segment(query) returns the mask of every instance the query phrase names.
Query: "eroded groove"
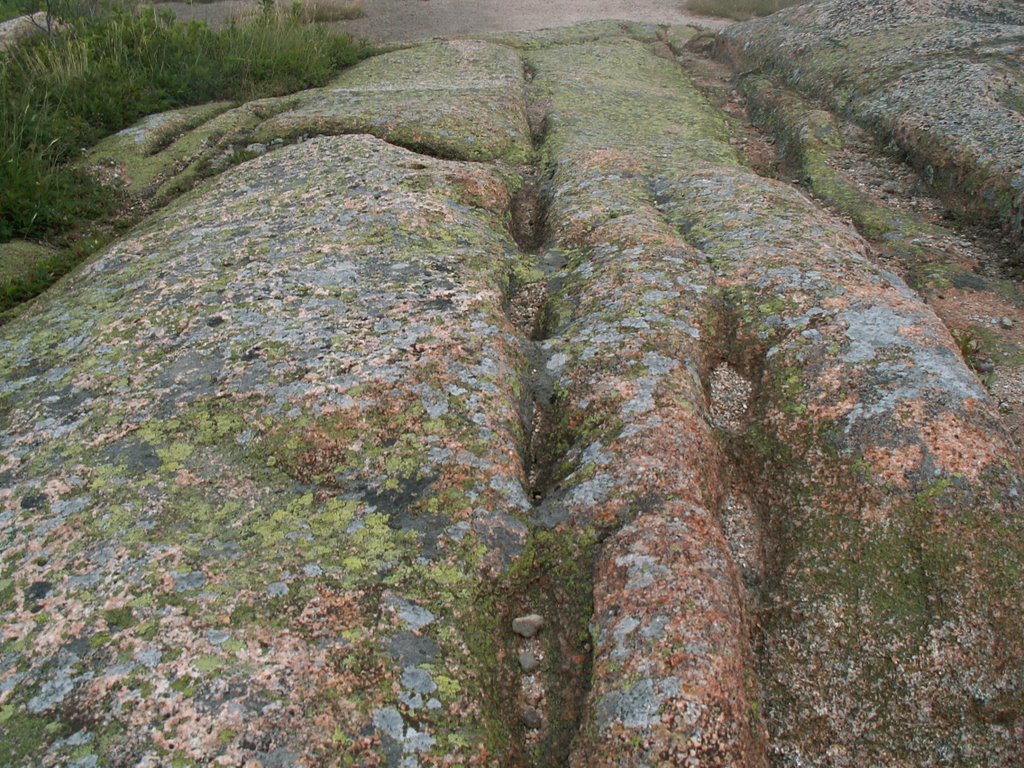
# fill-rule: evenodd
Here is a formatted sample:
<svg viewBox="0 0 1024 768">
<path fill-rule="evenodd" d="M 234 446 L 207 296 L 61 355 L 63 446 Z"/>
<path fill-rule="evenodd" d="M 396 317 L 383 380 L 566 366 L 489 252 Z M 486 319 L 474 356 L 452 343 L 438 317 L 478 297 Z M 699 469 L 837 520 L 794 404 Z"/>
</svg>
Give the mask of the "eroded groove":
<svg viewBox="0 0 1024 768">
<path fill-rule="evenodd" d="M 509 724 L 519 739 L 524 764 L 537 768 L 564 766 L 582 713 L 589 677 L 591 649 L 587 623 L 592 611 L 593 544 L 565 527 L 552 531 L 562 520 L 553 509 L 547 494 L 555 479 L 559 462 L 558 405 L 554 381 L 549 365 L 553 353 L 545 342 L 558 327 L 557 301 L 565 259 L 556 249 L 545 248 L 547 201 L 537 171 L 526 172 L 523 183 L 511 201 L 510 231 L 527 264 L 510 276 L 510 295 L 505 309 L 519 333 L 526 366 L 522 379 L 521 419 L 523 440 L 522 459 L 527 495 L 534 509 L 531 542 L 514 577 L 506 628 L 511 630 L 510 674 L 515 673 L 516 722 Z M 540 110 L 529 110 L 535 145 L 543 143 L 545 121 L 542 104 Z"/>
</svg>

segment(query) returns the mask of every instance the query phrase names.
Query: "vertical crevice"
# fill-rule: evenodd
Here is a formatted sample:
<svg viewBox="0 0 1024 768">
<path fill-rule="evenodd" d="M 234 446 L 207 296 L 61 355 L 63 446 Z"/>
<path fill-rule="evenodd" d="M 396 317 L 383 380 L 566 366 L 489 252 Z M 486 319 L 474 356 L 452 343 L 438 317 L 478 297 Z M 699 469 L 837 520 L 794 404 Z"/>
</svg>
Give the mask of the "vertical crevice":
<svg viewBox="0 0 1024 768">
<path fill-rule="evenodd" d="M 557 332 L 560 321 L 559 304 L 565 258 L 557 249 L 546 247 L 548 198 L 542 174 L 538 169 L 525 169 L 522 184 L 512 198 L 509 230 L 522 256 L 519 266 L 511 272 L 507 309 L 509 318 L 520 334 L 524 365 L 520 411 L 522 438 L 521 453 L 525 488 L 534 511 L 530 543 L 512 578 L 504 629 L 510 676 L 515 676 L 516 721 L 507 725 L 519 737 L 521 763 L 532 768 L 550 768 L 567 765 L 572 738 L 578 729 L 589 683 L 591 646 L 587 623 L 592 612 L 593 544 L 578 532 L 542 519 L 558 476 L 563 441 L 559 440 L 559 404 L 555 379 L 548 367 L 553 353 L 547 341 Z M 545 104 L 531 101 L 527 110 L 535 149 L 542 147 L 547 125 Z"/>
<path fill-rule="evenodd" d="M 764 361 L 764 347 L 762 342 L 744 335 L 737 311 L 737 299 L 727 289 L 716 297 L 712 339 L 706 348 L 703 373 L 708 417 L 715 430 L 723 453 L 719 473 L 722 491 L 718 509 L 718 520 L 730 554 L 742 582 L 741 597 L 755 677 L 747 694 L 756 708 L 763 727 L 763 698 L 759 682 L 764 650 L 763 628 L 767 606 L 766 597 L 773 555 L 769 543 L 776 540 L 771 529 L 770 506 L 759 483 L 763 478 L 762 468 L 751 442 L 757 424 L 757 402 L 762 384 Z"/>
</svg>

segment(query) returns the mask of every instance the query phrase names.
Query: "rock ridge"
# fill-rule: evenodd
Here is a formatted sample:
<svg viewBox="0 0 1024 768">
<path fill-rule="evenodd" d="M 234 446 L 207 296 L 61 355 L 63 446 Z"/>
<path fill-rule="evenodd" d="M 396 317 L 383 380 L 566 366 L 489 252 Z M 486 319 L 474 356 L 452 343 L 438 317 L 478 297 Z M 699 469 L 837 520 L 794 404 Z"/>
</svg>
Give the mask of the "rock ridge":
<svg viewBox="0 0 1024 768">
<path fill-rule="evenodd" d="M 992 401 L 937 315 L 896 275 L 872 260 L 863 237 L 792 186 L 748 170 L 733 144 L 730 121 L 658 47 L 658 29 L 611 24 L 491 41 L 438 41 L 368 59 L 329 86 L 249 109 L 233 142 L 257 141 L 265 149 L 183 194 L 0 329 L 1 560 L 0 763 L 11 765 L 723 766 L 1018 765 L 1024 729 L 1024 539 L 1018 455 Z"/>
</svg>

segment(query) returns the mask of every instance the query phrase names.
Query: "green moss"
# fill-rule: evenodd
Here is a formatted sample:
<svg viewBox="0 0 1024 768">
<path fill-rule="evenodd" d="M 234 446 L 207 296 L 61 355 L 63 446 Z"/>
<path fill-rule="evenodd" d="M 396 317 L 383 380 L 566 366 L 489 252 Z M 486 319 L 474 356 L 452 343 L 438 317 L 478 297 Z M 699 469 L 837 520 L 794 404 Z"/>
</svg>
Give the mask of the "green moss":
<svg viewBox="0 0 1024 768">
<path fill-rule="evenodd" d="M 684 51 L 686 44 L 703 33 L 697 27 L 678 25 L 668 26 L 664 33 L 664 39 L 674 54 L 679 55 Z"/>
<path fill-rule="evenodd" d="M 225 666 L 226 660 L 219 656 L 208 655 L 201 656 L 193 660 L 192 664 L 197 671 L 202 675 L 209 675 L 216 672 Z"/>
<path fill-rule="evenodd" d="M 495 695 L 498 691 L 515 689 L 514 671 L 509 664 L 502 664 L 499 659 L 513 659 L 510 633 L 505 630 L 510 619 L 508 605 L 503 605 L 497 592 L 478 594 L 472 604 L 464 607 L 467 624 L 463 633 L 464 639 L 471 653 L 475 668 L 473 682 L 476 694 L 484 704 L 483 718 L 486 725 L 483 733 L 476 734 L 460 728 L 463 738 L 479 739 L 478 743 L 486 744 L 489 751 L 500 758 L 512 757 L 522 728 L 517 715 L 515 702 L 512 697 Z"/>
<path fill-rule="evenodd" d="M 565 657 L 567 653 L 577 658 L 590 659 L 591 641 L 589 624 L 593 611 L 593 571 L 598 539 L 597 531 L 589 527 L 573 530 L 535 531 L 511 575 L 530 610 L 538 610 L 549 622 L 541 636 L 546 660 L 541 670 L 548 696 L 548 727 L 543 741 L 533 749 L 534 759 L 543 764 L 553 755 L 567 754 L 582 714 L 583 694 L 589 683 L 589 669 L 566 663 Z"/>
<path fill-rule="evenodd" d="M 69 732 L 67 725 L 59 720 L 18 710 L 7 710 L 5 706 L 4 713 L 10 712 L 2 723 L 3 736 L 0 740 L 0 764 L 13 766 L 21 764 L 38 756 L 40 747 L 51 739 Z"/>
<path fill-rule="evenodd" d="M 197 680 L 187 675 L 180 676 L 171 683 L 171 689 L 187 698 L 194 696 L 196 690 Z"/>
</svg>

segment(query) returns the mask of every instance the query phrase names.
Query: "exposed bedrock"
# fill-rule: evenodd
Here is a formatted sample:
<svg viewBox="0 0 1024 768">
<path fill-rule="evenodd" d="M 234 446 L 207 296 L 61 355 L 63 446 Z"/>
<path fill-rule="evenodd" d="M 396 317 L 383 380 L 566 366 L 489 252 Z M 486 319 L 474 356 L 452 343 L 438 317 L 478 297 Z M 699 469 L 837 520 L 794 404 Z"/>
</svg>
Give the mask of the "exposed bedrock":
<svg viewBox="0 0 1024 768">
<path fill-rule="evenodd" d="M 520 257 L 503 227 L 510 200 L 503 178 L 487 166 L 438 161 L 362 136 L 317 139 L 269 154 L 227 174 L 123 240 L 4 331 L 4 622 L 7 729 L 20 729 L 5 745 L 6 763 L 61 764 L 85 739 L 112 764 L 163 764 L 166 759 L 330 763 L 335 755 L 396 764 L 431 752 L 486 763 L 489 734 L 505 721 L 492 708 L 500 636 L 491 586 L 526 543 L 518 410 L 520 341 L 502 311 L 507 282 Z"/>
<path fill-rule="evenodd" d="M 727 123 L 674 64 L 615 28 L 544 35 L 540 44 L 436 43 L 370 60 L 382 120 L 360 117 L 378 135 L 321 136 L 275 149 L 209 181 L 131 233 L 0 329 L 1 500 L 0 763 L 7 765 L 182 765 L 827 766 L 1020 765 L 1024 703 L 1024 539 L 1017 459 L 985 393 L 938 318 L 896 277 L 871 263 L 858 236 L 792 188 L 746 171 L 730 147 Z M 354 132 L 353 107 L 373 113 L 355 68 L 343 87 L 296 95 L 253 129 L 275 136 Z M 467 78 L 480 84 L 459 114 Z M 407 120 L 432 104 L 437 116 Z"/>
<path fill-rule="evenodd" d="M 730 27 L 719 34 L 719 49 L 744 69 L 762 69 L 839 110 L 900 148 L 933 186 L 967 215 L 995 220 L 1007 230 L 1019 246 L 1024 236 L 1024 71 L 1020 68 L 1024 39 L 1024 14 L 1019 3 L 1008 0 L 831 0 L 800 5 L 766 18 Z"/>
<path fill-rule="evenodd" d="M 739 169 L 711 112 L 683 77 L 632 42 L 608 43 L 529 57 L 537 73 L 532 88 L 551 102 L 546 146 L 553 173 L 548 225 L 557 246 L 574 253 L 562 297 L 572 316 L 553 344 L 570 450 L 563 498 L 573 520 L 608 527 L 629 523 L 602 543 L 595 580 L 595 659 L 589 716 L 575 745 L 577 763 L 642 764 L 650 755 L 746 765 L 763 761 L 760 712 L 764 712 L 771 761 L 789 763 L 918 765 L 927 760 L 1010 765 L 1017 757 L 1021 657 L 1018 589 L 999 562 L 1021 558 L 1015 460 L 983 390 L 963 365 L 940 321 L 895 277 L 869 264 L 859 238 L 790 188 Z M 753 663 L 734 568 L 719 527 L 706 521 L 723 507 L 723 450 L 745 469 L 769 539 L 766 609 L 757 619 Z M 722 359 L 753 382 L 751 413 L 740 439 L 710 430 L 704 389 Z M 697 141 L 679 141 L 660 128 L 665 123 L 700 132 Z M 663 589 L 681 598 L 665 614 Z M 698 552 L 687 551 L 687 535 L 704 541 Z M 700 583 L 700 601 L 679 585 Z M 676 688 L 680 669 L 693 676 Z"/>
<path fill-rule="evenodd" d="M 551 176 L 548 215 L 549 247 L 566 253 L 569 264 L 551 314 L 562 321 L 546 345 L 558 400 L 560 443 L 566 447 L 556 482 L 541 507 L 546 520 L 560 512 L 572 530 L 598 529 L 601 540 L 594 577 L 594 657 L 589 705 L 571 754 L 571 765 L 639 765 L 653 759 L 682 765 L 689 757 L 729 765 L 763 765 L 763 732 L 754 715 L 757 693 L 741 584 L 716 516 L 721 499 L 721 448 L 707 417 L 701 375 L 711 360 L 701 341 L 712 274 L 700 256 L 656 210 L 650 188 L 653 167 L 674 168 L 698 158 L 730 158 L 721 118 L 704 106 L 672 63 L 654 56 L 638 43 L 618 40 L 570 46 L 531 54 L 531 99 L 546 99 L 548 131 L 542 149 Z"/>
<path fill-rule="evenodd" d="M 530 134 L 526 123 L 522 61 L 513 49 L 482 41 L 441 41 L 380 55 L 353 67 L 328 86 L 299 95 L 289 109 L 265 122 L 254 134 L 258 141 L 318 134 L 371 133 L 398 145 L 439 157 L 468 160 L 493 160 L 501 157 L 512 162 L 528 162 L 530 151 Z"/>
</svg>

